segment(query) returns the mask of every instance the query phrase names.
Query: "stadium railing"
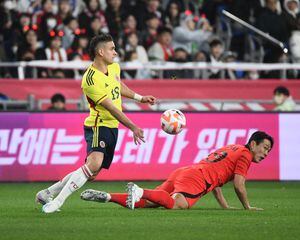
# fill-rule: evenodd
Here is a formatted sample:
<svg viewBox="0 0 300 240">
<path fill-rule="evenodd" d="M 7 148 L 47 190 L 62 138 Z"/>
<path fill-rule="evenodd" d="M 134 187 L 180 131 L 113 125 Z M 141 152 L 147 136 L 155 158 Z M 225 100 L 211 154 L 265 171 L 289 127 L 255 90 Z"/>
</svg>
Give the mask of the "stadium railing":
<svg viewBox="0 0 300 240">
<path fill-rule="evenodd" d="M 211 69 L 242 71 L 270 71 L 277 70 L 281 71 L 281 79 L 286 79 L 288 69 L 289 70 L 300 71 L 300 63 L 237 63 L 239 62 L 224 63 L 193 62 L 180 63 L 168 62 L 152 61 L 146 64 L 143 64 L 139 62 L 122 62 L 120 63 L 122 70 L 134 70 L 145 69 L 154 70 L 158 72 L 158 77 L 163 79 L 163 71 L 170 70 L 213 70 Z M 25 80 L 25 68 L 29 67 L 34 68 L 62 69 L 71 70 L 84 70 L 92 63 L 88 61 L 70 61 L 62 62 L 43 60 L 37 60 L 39 61 L 21 62 L 4 62 L 0 63 L 0 68 L 16 68 L 18 73 L 18 80 Z"/>
<path fill-rule="evenodd" d="M 135 101 L 126 99 L 124 99 L 123 104 L 123 109 L 127 111 L 163 111 L 168 109 L 173 108 L 179 109 L 187 111 L 268 111 L 274 109 L 274 104 L 272 100 L 266 100 L 258 99 L 254 100 L 220 99 L 182 99 L 178 100 L 172 99 L 161 99 L 156 105 L 152 106 L 146 106 L 141 107 L 141 105 Z M 35 99 L 33 95 L 29 95 L 27 100 L 0 100 L 0 110 L 5 111 L 17 110 L 22 111 L 40 111 L 47 110 L 51 103 L 49 99 Z M 79 111 L 88 111 L 88 104 L 84 97 L 77 99 L 66 99 L 66 107 L 68 110 Z M 296 100 L 296 107 L 295 111 L 300 111 L 300 100 Z"/>
</svg>

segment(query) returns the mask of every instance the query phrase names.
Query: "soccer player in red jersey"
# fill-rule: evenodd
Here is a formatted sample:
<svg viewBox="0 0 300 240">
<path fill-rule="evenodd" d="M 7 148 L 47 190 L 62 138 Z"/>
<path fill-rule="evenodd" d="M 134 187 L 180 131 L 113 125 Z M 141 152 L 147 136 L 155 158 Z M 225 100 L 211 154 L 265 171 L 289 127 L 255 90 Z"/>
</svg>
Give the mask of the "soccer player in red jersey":
<svg viewBox="0 0 300 240">
<path fill-rule="evenodd" d="M 127 183 L 127 193 L 108 193 L 90 189 L 81 193 L 81 198 L 85 200 L 101 202 L 114 202 L 128 208 L 132 209 L 142 207 L 157 207 L 161 206 L 168 209 L 186 209 L 190 208 L 204 195 L 212 191 L 216 199 L 222 208 L 226 209 L 230 208 L 221 191 L 221 187 L 229 181 L 233 180 L 234 189 L 245 210 L 263 210 L 263 209 L 251 206 L 248 199 L 245 184 L 247 172 L 252 162 L 258 163 L 265 158 L 273 147 L 273 138 L 264 132 L 258 131 L 253 133 L 246 145 L 229 145 L 221 148 L 211 153 L 197 164 L 180 168 L 171 173 L 167 180 L 153 190 L 147 189 L 143 189 L 133 183 Z"/>
</svg>

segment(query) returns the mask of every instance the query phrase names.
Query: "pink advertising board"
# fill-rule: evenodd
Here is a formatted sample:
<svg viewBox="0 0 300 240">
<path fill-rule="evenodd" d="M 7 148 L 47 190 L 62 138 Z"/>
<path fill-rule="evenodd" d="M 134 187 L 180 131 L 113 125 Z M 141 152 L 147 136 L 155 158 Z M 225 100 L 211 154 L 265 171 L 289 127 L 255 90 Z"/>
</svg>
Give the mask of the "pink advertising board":
<svg viewBox="0 0 300 240">
<path fill-rule="evenodd" d="M 279 180 L 279 115 L 275 113 L 185 113 L 187 120 L 187 127 L 179 134 L 175 136 L 164 133 L 160 128 L 160 113 L 126 113 L 131 119 L 144 129 L 146 143 L 139 146 L 134 145 L 131 132 L 122 126 L 120 128 L 118 142 L 113 163 L 110 169 L 102 171 L 96 180 L 161 180 L 166 178 L 171 171 L 179 167 L 197 163 L 204 157 L 213 150 L 228 144 L 244 144 L 252 133 L 259 129 L 267 132 L 274 137 L 275 141 L 274 147 L 268 157 L 261 164 L 252 164 L 247 179 L 264 180 Z M 83 123 L 86 113 L 0 113 L 0 181 L 47 181 L 58 180 L 71 171 L 75 170 L 83 164 L 86 154 L 86 147 L 83 135 Z"/>
</svg>

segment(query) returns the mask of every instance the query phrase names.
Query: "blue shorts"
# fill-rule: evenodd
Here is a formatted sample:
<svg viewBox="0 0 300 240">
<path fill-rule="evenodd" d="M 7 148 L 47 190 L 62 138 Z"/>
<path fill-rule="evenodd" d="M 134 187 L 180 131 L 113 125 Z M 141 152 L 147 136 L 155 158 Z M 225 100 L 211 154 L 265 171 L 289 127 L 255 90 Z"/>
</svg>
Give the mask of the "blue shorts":
<svg viewBox="0 0 300 240">
<path fill-rule="evenodd" d="M 110 166 L 112 162 L 114 155 L 115 147 L 117 142 L 118 134 L 118 128 L 110 128 L 102 126 L 98 127 L 90 127 L 84 126 L 84 131 L 85 139 L 87 143 L 87 156 L 92 152 L 97 151 L 95 152 L 100 152 L 104 153 L 104 158 L 102 163 L 101 168 L 109 169 Z"/>
</svg>

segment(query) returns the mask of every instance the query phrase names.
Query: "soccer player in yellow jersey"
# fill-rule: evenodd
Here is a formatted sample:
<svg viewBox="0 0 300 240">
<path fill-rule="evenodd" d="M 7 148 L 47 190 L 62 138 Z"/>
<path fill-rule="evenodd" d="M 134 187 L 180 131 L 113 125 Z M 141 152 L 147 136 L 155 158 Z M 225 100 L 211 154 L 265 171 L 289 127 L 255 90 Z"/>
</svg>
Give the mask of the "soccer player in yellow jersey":
<svg viewBox="0 0 300 240">
<path fill-rule="evenodd" d="M 120 122 L 133 132 L 133 136 L 135 144 L 141 144 L 144 140 L 143 130 L 137 126 L 122 112 L 121 101 L 121 96 L 133 99 L 143 103 L 155 104 L 156 98 L 152 96 L 142 96 L 129 89 L 120 79 L 120 65 L 112 61 L 117 55 L 112 37 L 107 34 L 101 34 L 92 39 L 90 45 L 90 53 L 91 57 L 94 61 L 84 74 L 82 81 L 82 89 L 90 105 L 90 115 L 85 119 L 84 126 L 85 139 L 87 143 L 87 156 L 85 164 L 75 171 L 70 173 L 61 180 L 48 188 L 37 193 L 36 198 L 37 202 L 43 204 L 43 212 L 48 213 L 52 213 L 58 211 L 66 199 L 75 191 L 84 185 L 87 180 L 91 180 L 95 178 L 102 168 L 108 169 L 113 159 L 118 133 L 118 126 Z M 57 196 L 52 200 L 53 196 Z"/>
</svg>

